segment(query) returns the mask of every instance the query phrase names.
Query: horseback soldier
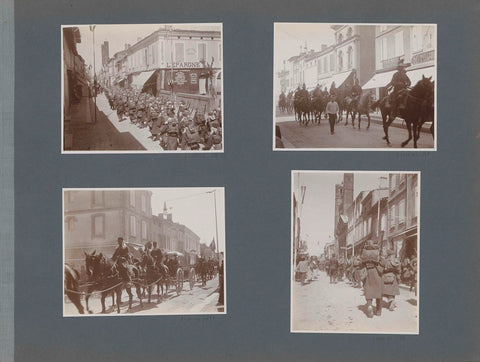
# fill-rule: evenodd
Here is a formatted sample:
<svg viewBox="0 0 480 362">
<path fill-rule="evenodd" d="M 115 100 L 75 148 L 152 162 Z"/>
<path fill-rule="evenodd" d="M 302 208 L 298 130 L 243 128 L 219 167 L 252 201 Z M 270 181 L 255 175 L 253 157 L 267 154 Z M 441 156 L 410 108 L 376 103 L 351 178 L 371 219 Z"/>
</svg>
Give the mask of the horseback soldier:
<svg viewBox="0 0 480 362">
<path fill-rule="evenodd" d="M 392 119 L 395 119 L 401 106 L 398 97 L 400 91 L 405 89 L 411 85 L 411 82 L 409 78 L 406 73 L 406 68 L 408 65 L 404 63 L 404 59 L 400 59 L 398 63 L 397 70 L 394 74 L 390 83 L 386 87 L 389 92 L 393 87 L 393 90 L 389 98 L 391 110 L 391 115 Z"/>
<path fill-rule="evenodd" d="M 355 100 L 359 99 L 362 93 L 362 89 L 357 78 L 355 78 L 354 85 L 352 86 L 351 93 L 351 97 Z"/>
</svg>

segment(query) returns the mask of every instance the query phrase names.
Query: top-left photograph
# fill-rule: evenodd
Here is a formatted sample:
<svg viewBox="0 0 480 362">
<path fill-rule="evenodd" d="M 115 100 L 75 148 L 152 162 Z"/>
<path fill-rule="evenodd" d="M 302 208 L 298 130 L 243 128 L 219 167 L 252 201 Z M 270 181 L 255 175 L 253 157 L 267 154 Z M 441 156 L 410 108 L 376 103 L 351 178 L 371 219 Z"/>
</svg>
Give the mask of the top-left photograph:
<svg viewBox="0 0 480 362">
<path fill-rule="evenodd" d="M 134 153 L 223 152 L 224 147 L 223 128 L 223 36 L 221 23 L 187 23 L 181 24 L 126 24 L 104 25 L 62 25 L 61 30 L 62 64 L 62 123 L 62 153 Z"/>
</svg>

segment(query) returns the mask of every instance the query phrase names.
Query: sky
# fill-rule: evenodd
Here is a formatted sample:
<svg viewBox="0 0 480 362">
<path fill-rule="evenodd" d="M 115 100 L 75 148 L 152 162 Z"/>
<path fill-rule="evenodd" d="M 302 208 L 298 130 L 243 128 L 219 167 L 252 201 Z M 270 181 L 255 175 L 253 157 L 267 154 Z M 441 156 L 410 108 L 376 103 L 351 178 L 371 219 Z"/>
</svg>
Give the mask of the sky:
<svg viewBox="0 0 480 362">
<path fill-rule="evenodd" d="M 219 251 L 225 251 L 225 227 L 224 188 L 219 188 L 212 187 L 208 188 L 163 188 L 151 189 L 152 193 L 152 212 L 154 215 L 163 214 L 164 202 L 166 202 L 168 212 L 172 214 L 173 221 L 183 224 L 189 228 L 200 237 L 200 242 L 210 246 L 212 239 L 216 239 L 215 216 L 214 197 L 214 193 L 206 193 L 209 191 L 216 190 L 217 211 L 219 247 Z"/>
<path fill-rule="evenodd" d="M 275 59 L 275 72 L 281 71 L 283 68 L 283 61 L 291 57 L 300 53 L 300 46 L 304 47 L 306 41 L 308 50 L 313 49 L 318 52 L 321 48 L 321 44 L 326 44 L 328 47 L 334 43 L 334 32 L 330 26 L 334 24 L 314 23 L 275 23 L 274 57 Z"/>
<path fill-rule="evenodd" d="M 310 254 L 315 255 L 319 255 L 323 253 L 324 245 L 334 239 L 335 197 L 335 184 L 340 184 L 343 180 L 343 172 L 330 172 L 326 173 L 320 172 L 294 173 L 294 180 L 293 191 L 297 194 L 297 185 L 301 185 L 306 186 L 306 191 L 300 216 L 301 218 L 301 239 L 307 241 Z M 354 200 L 361 191 L 377 189 L 379 185 L 379 178 L 388 176 L 388 173 L 378 173 L 354 173 Z M 381 180 L 381 187 L 388 187 L 388 180 Z"/>
<path fill-rule="evenodd" d="M 105 41 L 109 41 L 109 53 L 110 59 L 117 52 L 125 49 L 125 44 L 132 45 L 136 43 L 138 38 L 142 39 L 159 29 L 165 27 L 165 25 L 171 25 L 177 29 L 202 30 L 221 30 L 221 25 L 211 24 L 213 25 L 195 24 L 124 24 L 119 25 L 116 24 L 112 25 L 95 25 L 95 66 L 98 72 L 101 68 L 101 45 Z M 88 25 L 73 25 L 79 28 L 81 36 L 81 43 L 77 43 L 77 49 L 79 53 L 85 60 L 87 66 L 93 65 L 93 37 Z"/>
</svg>

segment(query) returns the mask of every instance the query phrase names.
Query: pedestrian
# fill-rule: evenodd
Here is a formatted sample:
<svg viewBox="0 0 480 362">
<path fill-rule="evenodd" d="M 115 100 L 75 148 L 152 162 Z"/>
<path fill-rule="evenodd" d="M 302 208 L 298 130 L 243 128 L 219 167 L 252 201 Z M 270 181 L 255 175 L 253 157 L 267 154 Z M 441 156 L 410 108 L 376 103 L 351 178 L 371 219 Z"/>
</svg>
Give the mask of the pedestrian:
<svg viewBox="0 0 480 362">
<path fill-rule="evenodd" d="M 329 264 L 329 269 L 330 283 L 336 284 L 337 274 L 338 266 L 338 262 L 335 254 L 333 254 L 330 259 Z"/>
<path fill-rule="evenodd" d="M 380 316 L 382 307 L 381 305 L 382 299 L 382 275 L 383 269 L 379 259 L 379 250 L 378 246 L 374 244 L 372 240 L 368 240 L 362 252 L 361 259 L 362 257 L 362 265 L 366 270 L 366 277 L 364 287 L 364 295 L 367 302 L 367 317 L 372 318 L 374 313 L 373 312 L 372 300 L 376 298 L 376 308 L 375 315 Z"/>
<path fill-rule="evenodd" d="M 296 271 L 298 272 L 300 280 L 302 285 L 305 283 L 306 276 L 308 269 L 308 261 L 304 259 L 306 258 L 304 257 L 303 256 L 297 266 L 297 270 Z"/>
<path fill-rule="evenodd" d="M 395 296 L 400 294 L 398 280 L 400 276 L 401 270 L 401 266 L 400 261 L 396 258 L 395 251 L 391 249 L 388 249 L 386 259 L 382 261 L 383 266 L 382 285 L 382 292 L 383 296 L 387 298 L 388 308 L 392 312 L 396 307 Z"/>
<path fill-rule="evenodd" d="M 330 127 L 330 132 L 332 136 L 334 133 L 334 126 L 337 119 L 337 115 L 339 112 L 339 108 L 338 104 L 335 100 L 335 96 L 331 94 L 330 99 L 330 100 L 327 104 L 325 112 L 328 114 Z"/>
</svg>

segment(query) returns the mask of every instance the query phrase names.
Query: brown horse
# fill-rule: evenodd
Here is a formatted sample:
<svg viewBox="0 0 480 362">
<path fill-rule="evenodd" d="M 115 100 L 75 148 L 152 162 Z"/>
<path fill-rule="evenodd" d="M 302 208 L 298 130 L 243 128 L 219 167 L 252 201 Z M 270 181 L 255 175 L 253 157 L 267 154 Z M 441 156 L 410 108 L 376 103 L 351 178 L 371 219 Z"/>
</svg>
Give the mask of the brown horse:
<svg viewBox="0 0 480 362">
<path fill-rule="evenodd" d="M 354 104 L 352 124 L 354 128 L 354 125 L 356 114 L 358 115 L 358 130 L 361 126 L 362 115 L 366 115 L 368 120 L 368 124 L 366 129 L 368 130 L 370 126 L 370 111 L 372 110 L 373 98 L 373 94 L 369 92 L 364 92 L 360 97 Z"/>
<path fill-rule="evenodd" d="M 404 119 L 406 123 L 408 132 L 408 139 L 401 143 L 402 147 L 406 146 L 411 139 L 413 133 L 414 148 L 417 148 L 417 143 L 422 124 L 429 119 L 433 120 L 434 94 L 434 83 L 431 79 L 432 77 L 427 78 L 423 76 L 411 90 L 401 90 L 398 94 L 398 102 L 401 106 L 399 112 L 400 117 Z M 384 131 L 385 135 L 383 138 L 389 144 L 388 128 L 394 120 L 391 116 L 392 111 L 391 104 L 388 100 L 389 95 L 372 105 L 372 108 L 379 107 L 381 111 Z M 433 137 L 433 122 L 432 123 L 431 131 Z"/>
</svg>

